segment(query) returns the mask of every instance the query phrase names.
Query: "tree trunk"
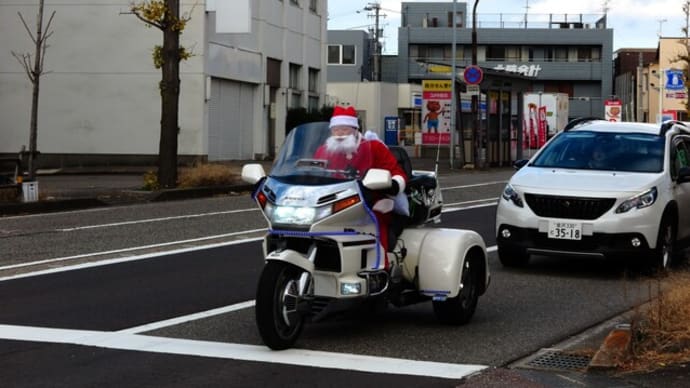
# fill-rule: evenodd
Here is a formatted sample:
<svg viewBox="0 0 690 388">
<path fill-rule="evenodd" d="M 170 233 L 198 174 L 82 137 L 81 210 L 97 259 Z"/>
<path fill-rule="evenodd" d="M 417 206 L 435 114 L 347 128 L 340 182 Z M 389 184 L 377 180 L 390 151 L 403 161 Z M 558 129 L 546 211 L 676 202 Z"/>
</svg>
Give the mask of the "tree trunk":
<svg viewBox="0 0 690 388">
<path fill-rule="evenodd" d="M 39 7 L 37 21 L 36 39 L 35 44 L 34 68 L 32 72 L 32 82 L 33 86 L 30 125 L 29 154 L 28 157 L 28 180 L 35 180 L 35 170 L 34 159 L 37 154 L 37 122 L 39 97 L 40 79 L 42 71 L 41 61 L 42 47 L 44 43 L 42 34 L 43 18 L 44 0 L 39 1 Z"/>
<path fill-rule="evenodd" d="M 177 168 L 178 134 L 179 130 L 178 117 L 179 96 L 180 92 L 179 65 L 180 61 L 179 52 L 179 32 L 174 27 L 174 23 L 169 23 L 164 31 L 162 54 L 163 59 L 162 72 L 162 80 L 160 84 L 161 102 L 161 133 L 159 146 L 158 179 L 161 188 L 174 188 L 177 183 Z M 165 0 L 172 20 L 179 21 L 179 0 Z"/>
</svg>

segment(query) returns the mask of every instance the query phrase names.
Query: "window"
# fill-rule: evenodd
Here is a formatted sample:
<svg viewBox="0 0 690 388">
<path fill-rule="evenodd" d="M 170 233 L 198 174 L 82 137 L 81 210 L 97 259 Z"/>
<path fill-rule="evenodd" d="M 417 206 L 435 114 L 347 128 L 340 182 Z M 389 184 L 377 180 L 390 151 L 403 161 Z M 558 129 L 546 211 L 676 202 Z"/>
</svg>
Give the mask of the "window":
<svg viewBox="0 0 690 388">
<path fill-rule="evenodd" d="M 307 107 L 308 111 L 318 111 L 319 107 L 319 77 L 320 73 L 319 69 L 309 68 L 308 71 L 308 92 Z"/>
<path fill-rule="evenodd" d="M 289 66 L 289 87 L 292 89 L 300 89 L 300 77 L 301 65 L 290 63 Z"/>
<path fill-rule="evenodd" d="M 319 111 L 319 97 L 310 95 L 308 99 L 308 111 L 311 112 L 315 112 Z"/>
<path fill-rule="evenodd" d="M 518 46 L 506 46 L 505 51 L 505 60 L 512 61 L 520 61 L 521 59 L 521 48 Z"/>
<path fill-rule="evenodd" d="M 355 64 L 355 45 L 328 45 L 328 64 L 343 65 L 347 64 L 348 65 Z"/>
<path fill-rule="evenodd" d="M 308 91 L 311 93 L 318 93 L 319 77 L 319 69 L 309 68 L 308 73 Z"/>
<path fill-rule="evenodd" d="M 462 12 L 456 12 L 455 23 L 455 27 L 458 28 L 462 28 L 463 26 L 463 21 L 464 17 Z M 448 26 L 452 28 L 453 24 L 453 14 L 452 12 L 448 12 Z"/>
<path fill-rule="evenodd" d="M 578 62 L 590 62 L 592 58 L 591 57 L 592 51 L 590 47 L 578 47 L 577 50 Z"/>
<path fill-rule="evenodd" d="M 409 50 L 409 57 L 411 58 L 418 59 L 422 59 L 422 60 L 427 58 L 426 46 L 413 44 L 414 45 L 410 45 Z"/>
<path fill-rule="evenodd" d="M 315 13 L 317 13 L 317 6 L 318 0 L 310 0 L 309 6 L 309 10 Z"/>
<path fill-rule="evenodd" d="M 290 3 L 294 5 L 299 6 L 299 1 L 297 0 L 290 0 Z"/>
<path fill-rule="evenodd" d="M 567 47 L 550 47 L 546 49 L 546 60 L 553 62 L 568 62 L 568 51 Z"/>
</svg>

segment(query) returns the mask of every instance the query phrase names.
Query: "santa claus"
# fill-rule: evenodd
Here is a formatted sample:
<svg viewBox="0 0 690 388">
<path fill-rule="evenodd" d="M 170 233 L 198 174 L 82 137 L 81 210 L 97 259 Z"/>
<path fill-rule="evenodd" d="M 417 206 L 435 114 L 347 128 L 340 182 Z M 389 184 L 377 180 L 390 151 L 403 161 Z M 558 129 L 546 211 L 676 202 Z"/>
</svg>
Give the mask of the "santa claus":
<svg viewBox="0 0 690 388">
<path fill-rule="evenodd" d="M 384 169 L 390 171 L 392 178 L 392 187 L 382 193 L 377 193 L 373 208 L 379 227 L 380 242 L 385 252 L 389 251 L 388 226 L 391 221 L 391 212 L 393 208 L 393 202 L 389 196 L 394 196 L 404 191 L 408 177 L 386 145 L 377 140 L 366 140 L 359 131 L 359 124 L 354 107 L 347 107 L 335 106 L 330 122 L 331 137 L 316 151 L 315 158 L 328 160 L 328 168 L 356 171 L 358 176 L 363 177 L 370 168 Z M 388 269 L 388 259 L 385 264 Z"/>
</svg>

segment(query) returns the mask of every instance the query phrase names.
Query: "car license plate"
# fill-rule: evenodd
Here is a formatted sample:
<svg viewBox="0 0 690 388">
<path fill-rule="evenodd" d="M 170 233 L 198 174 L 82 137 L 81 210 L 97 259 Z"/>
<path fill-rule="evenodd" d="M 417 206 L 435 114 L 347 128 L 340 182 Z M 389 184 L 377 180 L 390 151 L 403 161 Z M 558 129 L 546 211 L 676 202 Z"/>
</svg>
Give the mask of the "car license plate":
<svg viewBox="0 0 690 388">
<path fill-rule="evenodd" d="M 577 240 L 581 240 L 582 236 L 581 223 L 554 221 L 549 221 L 548 236 L 549 238 L 558 239 Z"/>
</svg>

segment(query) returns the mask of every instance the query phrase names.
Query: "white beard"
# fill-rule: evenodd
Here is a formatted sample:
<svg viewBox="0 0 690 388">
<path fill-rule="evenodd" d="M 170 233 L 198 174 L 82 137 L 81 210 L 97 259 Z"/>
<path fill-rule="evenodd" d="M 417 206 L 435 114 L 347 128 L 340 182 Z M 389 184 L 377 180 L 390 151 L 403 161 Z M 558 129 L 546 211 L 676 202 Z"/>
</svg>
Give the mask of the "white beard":
<svg viewBox="0 0 690 388">
<path fill-rule="evenodd" d="M 326 148 L 328 153 L 337 153 L 354 154 L 359 144 L 359 136 L 353 135 L 339 136 L 332 136 L 327 139 L 326 144 Z"/>
</svg>

